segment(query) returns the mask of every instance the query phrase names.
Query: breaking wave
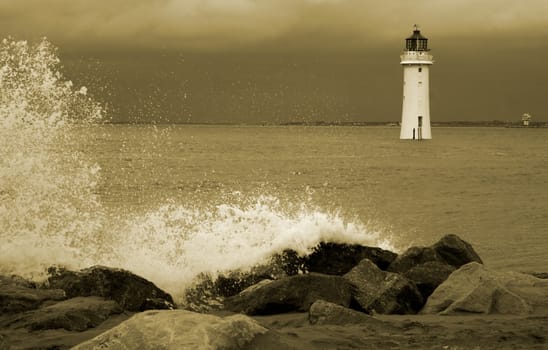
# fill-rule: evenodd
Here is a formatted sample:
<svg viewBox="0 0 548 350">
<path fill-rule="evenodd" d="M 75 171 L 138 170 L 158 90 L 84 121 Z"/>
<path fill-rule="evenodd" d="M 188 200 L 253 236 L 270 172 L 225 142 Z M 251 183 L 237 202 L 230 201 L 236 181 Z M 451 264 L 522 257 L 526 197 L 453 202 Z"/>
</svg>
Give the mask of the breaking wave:
<svg viewBox="0 0 548 350">
<path fill-rule="evenodd" d="M 0 273 L 16 273 L 28 277 L 41 278 L 48 266 L 56 264 L 79 268 L 102 264 L 128 269 L 149 279 L 176 295 L 180 295 L 197 275 L 203 273 L 214 275 L 232 269 L 246 269 L 264 261 L 274 253 L 290 248 L 304 254 L 309 252 L 321 241 L 345 242 L 393 248 L 385 237 L 358 220 L 349 221 L 337 213 L 327 212 L 306 201 L 294 203 L 267 195 L 250 195 L 239 201 L 188 205 L 184 203 L 169 202 L 144 214 L 108 212 L 95 194 L 101 177 L 99 165 L 89 161 L 89 156 L 79 150 L 77 129 L 90 127 L 104 120 L 102 108 L 89 97 L 85 87 L 76 87 L 62 76 L 54 47 L 45 39 L 35 44 L 4 38 L 0 47 L 0 228 Z"/>
<path fill-rule="evenodd" d="M 99 171 L 98 165 L 88 163 L 80 153 L 75 150 L 72 129 L 87 126 L 100 120 L 102 116 L 101 107 L 87 96 L 86 87 L 75 89 L 70 81 L 64 80 L 59 70 L 59 61 L 51 44 L 45 39 L 35 44 L 5 38 L 0 45 L 0 156 L 0 236 L 2 240 L 0 251 L 0 264 L 2 271 L 15 267 L 21 271 L 31 270 L 42 264 L 60 263 L 68 257 L 85 255 L 82 250 L 92 249 L 90 239 L 101 225 L 101 207 L 94 194 Z"/>
</svg>

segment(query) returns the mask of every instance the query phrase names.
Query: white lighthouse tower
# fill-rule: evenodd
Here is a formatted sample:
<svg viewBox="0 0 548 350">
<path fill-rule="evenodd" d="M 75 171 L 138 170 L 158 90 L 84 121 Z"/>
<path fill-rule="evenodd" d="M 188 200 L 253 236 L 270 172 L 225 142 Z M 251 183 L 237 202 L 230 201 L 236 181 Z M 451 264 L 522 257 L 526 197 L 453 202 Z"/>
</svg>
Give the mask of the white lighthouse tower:
<svg viewBox="0 0 548 350">
<path fill-rule="evenodd" d="M 427 43 L 428 39 L 422 35 L 416 24 L 412 35 L 406 39 L 405 51 L 401 55 L 401 64 L 403 67 L 403 91 L 402 118 L 400 135 L 400 139 L 409 139 L 414 140 L 431 139 L 430 114 L 429 91 L 429 66 L 433 64 L 433 57 L 430 55 Z"/>
</svg>

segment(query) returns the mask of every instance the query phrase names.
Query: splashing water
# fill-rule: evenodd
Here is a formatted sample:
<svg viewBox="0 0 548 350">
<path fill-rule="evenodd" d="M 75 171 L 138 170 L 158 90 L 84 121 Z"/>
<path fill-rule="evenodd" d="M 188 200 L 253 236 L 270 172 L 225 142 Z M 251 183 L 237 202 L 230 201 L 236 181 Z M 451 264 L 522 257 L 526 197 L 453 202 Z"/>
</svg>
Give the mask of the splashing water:
<svg viewBox="0 0 548 350">
<path fill-rule="evenodd" d="M 306 201 L 296 204 L 265 195 L 243 196 L 244 200 L 228 201 L 220 204 L 190 205 L 170 202 L 143 215 L 132 213 L 108 213 L 95 194 L 101 167 L 88 161 L 85 154 L 76 150 L 78 141 L 75 129 L 90 127 L 103 119 L 101 107 L 87 96 L 86 88 L 75 89 L 70 81 L 65 81 L 59 70 L 59 61 L 51 44 L 45 39 L 36 44 L 5 39 L 0 48 L 0 197 L 0 273 L 17 273 L 29 277 L 39 277 L 46 267 L 57 264 L 80 268 L 101 264 L 128 269 L 149 279 L 179 297 L 199 273 L 215 274 L 232 269 L 247 269 L 266 260 L 273 254 L 290 247 L 303 255 L 308 253 L 321 241 L 356 243 L 392 249 L 390 241 L 359 221 L 347 222 L 340 214 L 325 212 Z"/>
<path fill-rule="evenodd" d="M 362 223 L 346 223 L 340 215 L 327 213 L 311 205 L 283 203 L 276 197 L 264 195 L 246 203 L 222 204 L 208 210 L 199 210 L 171 203 L 127 223 L 127 230 L 123 236 L 123 243 L 118 244 L 122 258 L 114 263 L 127 267 L 144 276 L 151 276 L 160 285 L 178 295 L 200 272 L 215 276 L 219 272 L 233 270 L 247 270 L 259 263 L 266 263 L 271 255 L 289 248 L 303 255 L 310 253 L 322 241 L 353 243 L 393 249 L 389 241 L 382 238 L 380 232 L 372 232 Z"/>
<path fill-rule="evenodd" d="M 100 207 L 93 193 L 99 170 L 97 165 L 87 163 L 79 153 L 73 150 L 74 144 L 71 129 L 91 124 L 101 118 L 101 107 L 87 97 L 85 88 L 74 90 L 71 81 L 65 81 L 58 69 L 59 61 L 51 44 L 45 39 L 33 46 L 26 42 L 3 39 L 0 48 L 0 146 L 2 154 L 0 161 L 0 236 L 2 243 L 0 250 L 0 266 L 4 271 L 16 265 L 21 273 L 34 268 L 42 263 L 49 264 L 61 262 L 69 255 L 82 255 L 81 249 L 86 249 L 90 236 L 101 224 L 99 218 Z"/>
</svg>

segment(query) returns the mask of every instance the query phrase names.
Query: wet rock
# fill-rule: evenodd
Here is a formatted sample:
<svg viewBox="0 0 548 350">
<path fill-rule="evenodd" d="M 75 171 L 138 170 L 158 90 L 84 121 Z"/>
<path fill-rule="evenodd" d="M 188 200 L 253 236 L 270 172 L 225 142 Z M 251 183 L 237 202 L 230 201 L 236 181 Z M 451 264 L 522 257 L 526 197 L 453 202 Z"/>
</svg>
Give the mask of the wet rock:
<svg viewBox="0 0 548 350">
<path fill-rule="evenodd" d="M 26 328 L 32 331 L 51 329 L 64 329 L 68 331 L 76 331 L 80 332 L 97 326 L 107 319 L 112 315 L 119 314 L 123 311 L 115 301 L 96 297 L 77 297 L 44 307 L 22 315 L 10 325 L 10 328 Z"/>
<path fill-rule="evenodd" d="M 336 325 L 359 324 L 369 324 L 374 323 L 383 324 L 383 322 L 375 319 L 373 317 L 362 312 L 357 311 L 332 303 L 322 300 L 318 300 L 312 304 L 309 311 L 309 322 L 313 325 Z"/>
<path fill-rule="evenodd" d="M 5 336 L 1 334 L 0 335 L 0 350 L 10 350 L 11 348 L 11 347 L 8 343 Z"/>
<path fill-rule="evenodd" d="M 482 264 L 481 258 L 477 254 L 469 243 L 461 239 L 455 235 L 451 234 L 443 237 L 436 243 L 429 247 L 412 247 L 396 258 L 390 265 L 387 270 L 391 272 L 404 273 L 416 266 L 430 262 L 436 262 L 449 265 L 458 268 L 463 265 L 474 261 Z"/>
<path fill-rule="evenodd" d="M 367 259 L 364 259 L 355 267 L 343 277 L 355 287 L 353 291 L 353 297 L 360 309 L 368 313 L 391 314 L 414 314 L 423 306 L 423 300 L 421 294 L 413 282 L 398 274 L 382 271 L 373 263 Z"/>
<path fill-rule="evenodd" d="M 139 311 L 154 310 L 173 310 L 177 308 L 176 305 L 162 298 L 147 298 L 141 306 Z"/>
<path fill-rule="evenodd" d="M 351 286 L 346 280 L 339 276 L 335 276 L 315 273 L 292 276 L 276 280 L 262 282 L 243 291 L 237 295 L 226 299 L 225 302 L 225 309 L 233 311 L 253 315 L 261 315 L 282 313 L 296 311 L 308 311 L 311 305 L 317 300 L 321 299 L 344 306 L 349 306 L 351 298 Z"/>
<path fill-rule="evenodd" d="M 34 283 L 27 281 L 17 276 L 0 276 L 0 314 L 16 313 L 24 311 L 36 309 L 46 302 L 58 301 L 66 299 L 65 292 L 60 289 L 36 289 Z"/>
<path fill-rule="evenodd" d="M 445 262 L 457 268 L 470 262 L 476 262 L 483 264 L 482 260 L 473 248 L 471 244 L 459 238 L 457 235 L 450 234 L 443 237 L 436 243 L 432 247 L 441 258 Z"/>
<path fill-rule="evenodd" d="M 410 247 L 403 253 L 398 256 L 390 265 L 387 270 L 388 271 L 398 273 L 404 273 L 414 267 L 420 265 L 424 264 L 428 262 L 436 262 L 446 264 L 437 254 L 433 248 L 429 247 Z"/>
<path fill-rule="evenodd" d="M 97 296 L 102 297 L 116 301 L 124 310 L 136 311 L 140 311 L 147 302 L 148 299 L 162 299 L 173 305 L 173 300 L 170 295 L 157 287 L 151 282 L 126 270 L 106 267 L 102 266 L 95 266 L 78 271 L 71 271 L 60 268 L 50 268 L 48 282 L 50 287 L 64 290 L 67 296 L 71 298 L 79 296 Z"/>
<path fill-rule="evenodd" d="M 415 283 L 423 298 L 423 300 L 426 300 L 438 286 L 446 280 L 452 272 L 456 270 L 453 266 L 435 261 L 430 261 L 413 267 L 403 274 L 404 277 Z"/>
<path fill-rule="evenodd" d="M 347 272 L 364 258 L 369 258 L 382 268 L 386 268 L 397 255 L 391 252 L 379 248 L 357 245 L 322 242 L 309 256 L 300 256 L 295 250 L 287 249 L 280 253 L 272 256 L 267 263 L 253 267 L 250 271 L 229 271 L 214 277 L 207 275 L 201 275 L 197 277 L 194 287 L 187 289 L 185 296 L 186 303 L 185 308 L 194 311 L 203 312 L 217 309 L 224 298 L 236 295 L 245 289 L 265 279 L 274 280 L 303 273 L 312 272 L 335 275 L 341 275 Z"/>
<path fill-rule="evenodd" d="M 470 313 L 524 315 L 540 313 L 545 315 L 548 311 L 548 280 L 537 278 L 527 274 L 512 272 L 502 272 L 489 270 L 479 263 L 473 262 L 463 266 L 451 274 L 448 279 L 437 288 L 429 298 L 421 312 L 425 314 L 445 314 Z"/>
<path fill-rule="evenodd" d="M 323 242 L 306 258 L 305 266 L 307 271 L 335 275 L 342 275 L 346 273 L 364 259 L 368 259 L 378 266 L 381 270 L 385 270 L 396 257 L 398 254 L 376 247 L 370 247 L 354 244 L 329 243 Z"/>
<path fill-rule="evenodd" d="M 548 273 L 546 272 L 527 272 L 527 274 L 529 274 L 535 277 L 542 279 L 548 279 Z"/>
<path fill-rule="evenodd" d="M 243 315 L 235 315 L 222 318 L 214 315 L 200 314 L 184 310 L 158 311 L 154 310 L 137 314 L 115 327 L 100 335 L 73 348 L 77 350 L 96 349 L 140 349 L 144 350 L 167 349 L 243 349 L 258 337 L 268 334 L 269 330 L 258 324 L 255 320 Z"/>
</svg>

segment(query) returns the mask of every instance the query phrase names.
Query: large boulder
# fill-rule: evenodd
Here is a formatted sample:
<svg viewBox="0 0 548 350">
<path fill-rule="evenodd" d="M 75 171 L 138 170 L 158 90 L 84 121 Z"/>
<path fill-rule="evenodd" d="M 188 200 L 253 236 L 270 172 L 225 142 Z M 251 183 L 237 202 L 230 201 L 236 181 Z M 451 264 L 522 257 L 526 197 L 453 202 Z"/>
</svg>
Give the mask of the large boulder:
<svg viewBox="0 0 548 350">
<path fill-rule="evenodd" d="M 514 272 L 503 272 L 488 270 L 481 264 L 473 262 L 463 266 L 451 274 L 448 279 L 437 288 L 429 298 L 421 312 L 425 314 L 447 314 L 470 313 L 523 315 L 532 314 L 548 314 L 548 280 L 539 278 L 526 274 Z"/>
<path fill-rule="evenodd" d="M 360 309 L 368 313 L 391 314 L 414 314 L 423 306 L 423 300 L 421 294 L 413 282 L 398 274 L 380 270 L 376 265 L 367 259 L 364 259 L 356 266 L 346 274 L 343 277 L 355 287 L 353 291 L 353 297 Z"/>
<path fill-rule="evenodd" d="M 335 276 L 315 273 L 302 274 L 271 281 L 265 281 L 251 287 L 232 297 L 225 299 L 225 308 L 231 311 L 243 313 L 250 315 L 273 314 L 296 311 L 304 312 L 309 310 L 310 306 L 317 300 L 321 299 L 344 306 L 349 306 L 351 299 L 351 286 L 346 280 L 339 276 Z"/>
<path fill-rule="evenodd" d="M 77 297 L 46 306 L 33 311 L 22 314 L 16 319 L 11 321 L 10 328 L 26 328 L 32 331 L 50 329 L 64 329 L 68 331 L 76 331 L 80 332 L 97 326 L 107 319 L 112 315 L 119 314 L 123 311 L 117 303 L 112 300 L 108 300 L 98 297 Z"/>
<path fill-rule="evenodd" d="M 167 349 L 248 349 L 265 348 L 261 345 L 269 345 L 268 349 L 287 349 L 292 348 L 285 344 L 271 331 L 258 324 L 255 320 L 243 315 L 236 315 L 221 317 L 182 310 L 172 310 L 170 311 L 149 311 L 137 314 L 115 327 L 86 342 L 80 344 L 73 348 L 74 350 L 101 349 L 140 349 L 144 350 Z"/>
<path fill-rule="evenodd" d="M 452 266 L 458 268 L 463 265 L 472 262 L 482 263 L 481 259 L 469 243 L 452 234 L 443 237 L 436 243 L 429 247 L 412 247 L 396 258 L 390 265 L 387 270 L 393 272 L 400 273 L 404 273 L 416 266 L 430 262 L 435 262 Z"/>
<path fill-rule="evenodd" d="M 37 289 L 33 283 L 25 280 L 17 276 L 0 276 L 0 314 L 16 313 L 24 311 L 36 309 L 46 302 L 60 301 L 66 299 L 66 296 L 64 291 L 60 289 Z"/>
<path fill-rule="evenodd" d="M 144 311 L 147 305 L 151 305 L 158 304 L 158 300 L 162 299 L 174 308 L 174 304 L 171 295 L 160 289 L 151 282 L 126 270 L 106 267 L 102 266 L 95 266 L 78 271 L 71 271 L 60 268 L 50 268 L 48 282 L 50 288 L 56 288 L 64 290 L 66 294 L 69 298 L 80 296 L 96 296 L 114 300 L 125 310 L 134 311 Z M 156 301 L 151 303 L 151 299 Z"/>
<path fill-rule="evenodd" d="M 224 298 L 236 295 L 245 289 L 265 279 L 274 280 L 303 273 L 314 272 L 333 275 L 342 275 L 347 272 L 365 257 L 369 259 L 382 269 L 386 269 L 398 254 L 380 248 L 363 246 L 355 244 L 331 243 L 321 242 L 309 256 L 300 256 L 295 250 L 287 249 L 270 257 L 266 263 L 257 265 L 250 269 L 245 271 L 238 270 L 221 272 L 216 276 L 202 274 L 196 277 L 192 288 L 188 288 L 185 292 L 185 303 L 184 308 L 199 312 L 205 312 L 218 309 Z"/>
<path fill-rule="evenodd" d="M 305 268 L 310 272 L 315 272 L 334 275 L 343 275 L 349 271 L 361 261 L 367 258 L 384 271 L 396 257 L 398 254 L 376 247 L 369 247 L 356 244 L 333 243 L 329 242 L 321 242 L 310 255 L 306 257 Z"/>
<path fill-rule="evenodd" d="M 371 316 L 364 313 L 322 300 L 318 300 L 312 304 L 309 311 L 309 322 L 313 325 L 345 325 L 349 324 L 372 325 L 379 325 L 385 323 Z"/>
<path fill-rule="evenodd" d="M 435 289 L 448 278 L 450 274 L 456 270 L 453 266 L 436 261 L 430 261 L 413 267 L 404 273 L 403 276 L 415 283 L 425 302 Z"/>
<path fill-rule="evenodd" d="M 444 261 L 450 265 L 458 268 L 470 262 L 476 262 L 483 264 L 482 260 L 473 248 L 471 244 L 463 240 L 456 235 L 450 234 L 443 237 L 436 243 L 432 247 L 441 258 Z"/>
</svg>

